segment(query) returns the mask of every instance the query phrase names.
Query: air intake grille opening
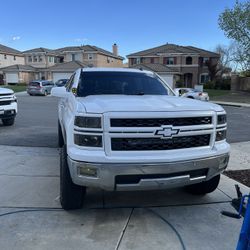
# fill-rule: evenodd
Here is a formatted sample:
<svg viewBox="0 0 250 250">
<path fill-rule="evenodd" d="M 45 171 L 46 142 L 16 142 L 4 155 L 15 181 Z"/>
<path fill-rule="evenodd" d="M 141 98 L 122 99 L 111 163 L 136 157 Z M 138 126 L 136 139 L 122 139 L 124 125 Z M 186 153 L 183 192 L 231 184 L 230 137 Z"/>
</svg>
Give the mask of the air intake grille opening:
<svg viewBox="0 0 250 250">
<path fill-rule="evenodd" d="M 163 125 L 182 126 L 203 125 L 211 124 L 212 122 L 212 117 L 210 116 L 206 116 L 202 117 L 192 117 L 172 118 L 131 118 L 127 119 L 121 118 L 114 118 L 110 120 L 111 126 L 112 127 L 159 127 Z"/>
<path fill-rule="evenodd" d="M 190 175 L 190 178 L 194 178 L 207 175 L 208 169 L 200 169 L 196 170 L 193 170 L 182 172 L 166 174 L 154 174 L 136 175 L 117 175 L 115 178 L 115 183 L 118 184 L 135 184 L 139 183 L 141 179 L 146 179 L 165 178 L 176 177 L 186 175 Z"/>
<path fill-rule="evenodd" d="M 111 149 L 114 151 L 142 151 L 163 150 L 180 149 L 198 147 L 204 146 L 208 146 L 210 142 L 210 133 L 205 135 L 186 136 L 180 137 L 174 137 L 170 139 L 150 138 L 112 138 L 111 141 Z"/>
</svg>

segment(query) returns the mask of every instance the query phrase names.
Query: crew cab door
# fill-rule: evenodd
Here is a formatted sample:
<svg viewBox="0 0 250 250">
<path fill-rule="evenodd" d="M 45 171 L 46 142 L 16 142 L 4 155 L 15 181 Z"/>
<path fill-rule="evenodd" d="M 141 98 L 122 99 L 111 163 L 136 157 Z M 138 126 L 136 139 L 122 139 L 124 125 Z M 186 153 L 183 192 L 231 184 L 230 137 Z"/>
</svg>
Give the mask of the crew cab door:
<svg viewBox="0 0 250 250">
<path fill-rule="evenodd" d="M 73 93 L 72 92 L 72 87 L 74 83 L 75 74 L 73 74 L 69 80 L 66 86 L 65 85 L 66 89 L 67 94 L 66 94 L 65 98 L 61 98 L 61 99 L 59 103 L 59 119 L 62 127 L 65 129 L 66 125 L 69 124 L 70 120 L 74 114 L 74 101 L 75 97 Z"/>
</svg>

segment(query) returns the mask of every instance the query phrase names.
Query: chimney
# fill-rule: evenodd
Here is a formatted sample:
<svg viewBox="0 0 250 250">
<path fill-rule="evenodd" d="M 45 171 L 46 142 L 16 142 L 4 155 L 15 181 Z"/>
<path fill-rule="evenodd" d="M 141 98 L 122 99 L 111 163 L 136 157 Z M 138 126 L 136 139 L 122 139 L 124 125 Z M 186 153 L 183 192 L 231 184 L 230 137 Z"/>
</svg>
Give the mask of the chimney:
<svg viewBox="0 0 250 250">
<path fill-rule="evenodd" d="M 112 50 L 114 55 L 117 56 L 118 56 L 118 47 L 116 43 L 115 42 L 112 46 Z"/>
</svg>

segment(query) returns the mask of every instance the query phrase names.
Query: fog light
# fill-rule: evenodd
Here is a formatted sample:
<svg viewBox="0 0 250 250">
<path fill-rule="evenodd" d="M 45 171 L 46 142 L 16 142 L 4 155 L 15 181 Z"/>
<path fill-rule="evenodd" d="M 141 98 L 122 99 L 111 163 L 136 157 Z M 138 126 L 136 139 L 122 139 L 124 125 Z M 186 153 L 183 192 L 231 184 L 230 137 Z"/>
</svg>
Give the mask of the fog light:
<svg viewBox="0 0 250 250">
<path fill-rule="evenodd" d="M 90 135 L 78 134 L 74 134 L 74 142 L 76 145 L 90 147 L 102 147 L 102 136 L 96 135 Z"/>
<path fill-rule="evenodd" d="M 92 167 L 85 166 L 83 167 L 79 167 L 78 170 L 79 175 L 93 177 L 97 177 L 97 169 Z"/>
<path fill-rule="evenodd" d="M 217 131 L 216 134 L 216 141 L 220 141 L 226 139 L 226 130 L 220 130 L 222 131 Z"/>
</svg>

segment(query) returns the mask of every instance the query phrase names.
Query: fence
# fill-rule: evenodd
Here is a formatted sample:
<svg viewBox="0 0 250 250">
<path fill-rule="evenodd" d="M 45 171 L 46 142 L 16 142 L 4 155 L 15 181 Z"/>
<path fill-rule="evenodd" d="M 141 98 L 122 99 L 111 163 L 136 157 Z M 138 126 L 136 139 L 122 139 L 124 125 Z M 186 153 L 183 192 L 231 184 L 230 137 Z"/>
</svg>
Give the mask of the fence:
<svg viewBox="0 0 250 250">
<path fill-rule="evenodd" d="M 238 91 L 250 91 L 250 77 L 241 77 L 237 75 L 232 75 L 231 78 L 231 90 Z"/>
</svg>

